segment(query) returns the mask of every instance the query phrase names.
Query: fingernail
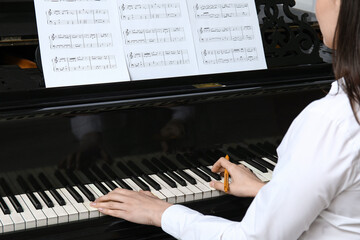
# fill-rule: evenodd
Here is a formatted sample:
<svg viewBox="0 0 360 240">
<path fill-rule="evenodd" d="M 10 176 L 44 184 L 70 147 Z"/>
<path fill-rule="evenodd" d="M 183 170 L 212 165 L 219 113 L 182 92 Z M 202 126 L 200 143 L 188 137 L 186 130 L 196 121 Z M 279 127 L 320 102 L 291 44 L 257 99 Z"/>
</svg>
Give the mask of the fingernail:
<svg viewBox="0 0 360 240">
<path fill-rule="evenodd" d="M 211 181 L 209 185 L 211 186 L 209 187 L 214 187 L 215 183 Z"/>
<path fill-rule="evenodd" d="M 97 203 L 93 202 L 89 204 L 92 206 L 95 206 L 96 204 Z"/>
<path fill-rule="evenodd" d="M 98 208 L 99 211 L 103 211 L 103 208 Z"/>
</svg>

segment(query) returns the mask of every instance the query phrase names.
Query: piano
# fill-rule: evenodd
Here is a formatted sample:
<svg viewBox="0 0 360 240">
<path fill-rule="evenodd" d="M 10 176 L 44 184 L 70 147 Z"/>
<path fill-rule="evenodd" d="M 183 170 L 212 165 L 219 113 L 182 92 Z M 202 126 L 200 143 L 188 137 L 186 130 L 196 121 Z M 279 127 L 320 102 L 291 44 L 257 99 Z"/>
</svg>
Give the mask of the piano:
<svg viewBox="0 0 360 240">
<path fill-rule="evenodd" d="M 90 202 L 117 187 L 137 190 L 148 190 L 164 201 L 183 204 L 201 212 L 240 221 L 252 200 L 251 198 L 235 198 L 210 188 L 207 183 L 213 179 L 222 180 L 221 176 L 211 173 L 210 168 L 217 159 L 228 154 L 232 162 L 248 166 L 263 182 L 270 181 L 277 162 L 276 149 L 291 122 L 308 103 L 325 95 L 334 79 L 331 68 L 331 52 L 323 46 L 317 22 L 311 14 L 295 9 L 295 0 L 256 0 L 268 70 L 193 76 L 120 83 L 53 88 L 46 89 L 41 69 L 33 0 L 0 0 L 0 235 L 1 239 L 174 239 L 159 228 L 134 224 L 120 219 L 104 216 L 89 206 Z"/>
</svg>

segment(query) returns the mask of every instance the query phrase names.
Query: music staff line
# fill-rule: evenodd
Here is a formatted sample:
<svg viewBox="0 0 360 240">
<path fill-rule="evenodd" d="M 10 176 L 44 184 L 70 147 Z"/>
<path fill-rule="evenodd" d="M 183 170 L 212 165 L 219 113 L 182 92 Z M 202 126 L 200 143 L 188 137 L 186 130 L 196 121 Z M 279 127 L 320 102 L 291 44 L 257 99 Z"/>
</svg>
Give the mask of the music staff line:
<svg viewBox="0 0 360 240">
<path fill-rule="evenodd" d="M 230 18 L 245 17 L 250 16 L 250 11 L 249 6 L 247 3 L 239 4 L 232 3 L 230 4 L 197 4 L 194 6 L 195 18 L 201 19 L 216 18 Z"/>
<path fill-rule="evenodd" d="M 164 28 L 142 29 L 126 29 L 123 33 L 125 41 L 125 44 L 129 45 L 136 44 L 162 43 L 171 42 L 180 42 L 185 41 L 186 37 L 185 36 L 185 31 L 183 27 L 177 27 L 175 28 Z"/>
<path fill-rule="evenodd" d="M 99 9 L 94 10 L 90 9 L 72 10 L 56 10 L 50 9 L 46 12 L 47 24 L 52 25 L 64 25 L 87 24 L 105 24 L 110 22 L 110 19 L 108 10 L 104 9 L 103 10 Z"/>
<path fill-rule="evenodd" d="M 254 34 L 252 26 L 238 26 L 234 27 L 202 27 L 198 29 L 199 39 L 200 42 L 207 42 L 228 41 L 234 41 L 253 40 L 254 38 Z"/>
<path fill-rule="evenodd" d="M 93 48 L 112 47 L 113 45 L 113 41 L 112 34 L 110 33 L 96 33 L 92 34 L 53 34 L 49 36 L 50 44 L 50 48 L 53 49 L 68 49 L 89 48 Z"/>
<path fill-rule="evenodd" d="M 254 47 L 249 47 L 247 48 L 226 49 L 214 50 L 206 50 L 206 49 L 201 51 L 202 58 L 205 65 L 213 64 L 217 64 L 232 63 L 248 61 L 248 62 L 257 60 L 258 58 L 257 49 Z"/>
<path fill-rule="evenodd" d="M 128 63 L 130 68 L 139 68 L 152 67 L 167 66 L 182 65 L 189 64 L 190 60 L 188 50 L 184 49 L 185 50 L 175 50 L 163 51 L 141 52 L 135 53 L 131 52 L 127 55 Z"/>
<path fill-rule="evenodd" d="M 179 3 L 158 4 L 122 4 L 119 8 L 120 16 L 122 20 L 135 20 L 154 19 L 173 18 L 177 18 L 181 17 L 181 9 Z"/>
<path fill-rule="evenodd" d="M 117 68 L 117 66 L 116 59 L 114 55 L 111 55 L 107 56 L 89 56 L 67 57 L 56 57 L 52 59 L 53 69 L 54 72 L 66 72 L 83 71 L 100 70 L 109 69 L 113 69 Z"/>
</svg>

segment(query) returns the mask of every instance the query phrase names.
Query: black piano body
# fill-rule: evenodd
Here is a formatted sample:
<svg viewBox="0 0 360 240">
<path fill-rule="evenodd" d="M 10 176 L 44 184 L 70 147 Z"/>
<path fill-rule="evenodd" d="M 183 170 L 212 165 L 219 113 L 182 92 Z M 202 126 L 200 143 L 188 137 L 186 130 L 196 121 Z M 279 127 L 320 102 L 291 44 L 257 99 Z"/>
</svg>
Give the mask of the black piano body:
<svg viewBox="0 0 360 240">
<path fill-rule="evenodd" d="M 221 156 L 228 154 L 233 162 L 241 161 L 256 169 L 266 182 L 276 162 L 276 148 L 291 122 L 308 103 L 325 95 L 333 79 L 329 54 L 322 45 L 318 27 L 308 14 L 293 10 L 295 2 L 291 0 L 256 1 L 267 62 L 269 70 L 230 73 L 95 85 L 46 89 L 41 72 L 35 68 L 24 69 L 12 64 L 14 60 L 23 58 L 35 61 L 35 51 L 38 45 L 34 12 L 32 0 L 1 0 L 0 5 L 0 151 L 0 195 L 14 212 L 17 204 L 24 208 L 30 204 L 35 206 L 30 198 L 37 198 L 45 215 L 45 208 L 49 208 L 45 194 L 60 208 L 53 191 L 59 192 L 68 202 L 76 197 L 72 191 L 77 191 L 84 200 L 89 197 L 80 188 L 85 186 L 94 196 L 102 194 L 100 187 L 110 190 L 114 186 L 126 187 L 125 183 L 136 190 L 144 185 L 155 191 L 156 187 L 145 179 L 150 175 L 155 182 L 164 175 L 181 187 L 180 179 L 186 180 L 187 186 L 192 184 L 182 174 L 187 173 L 198 181 L 205 181 L 189 169 L 198 169 L 201 173 L 211 177 L 206 169 Z M 0 239 L 173 239 L 158 228 L 133 224 L 120 219 L 103 216 L 90 218 L 91 213 L 82 218 L 79 212 L 77 218 L 60 221 L 59 214 L 54 223 L 48 219 L 42 224 L 35 219 L 35 227 L 28 227 L 26 222 L 13 224 L 13 229 L 0 219 L 2 225 Z M 184 204 L 201 212 L 240 221 L 252 200 L 251 198 L 237 198 L 212 192 L 206 194 L 198 187 L 201 193 L 178 196 L 175 191 L 166 196 L 168 190 L 162 192 L 166 199 Z M 13 203 L 14 199 L 21 199 L 20 203 Z M 161 181 L 161 188 L 168 186 Z"/>
</svg>

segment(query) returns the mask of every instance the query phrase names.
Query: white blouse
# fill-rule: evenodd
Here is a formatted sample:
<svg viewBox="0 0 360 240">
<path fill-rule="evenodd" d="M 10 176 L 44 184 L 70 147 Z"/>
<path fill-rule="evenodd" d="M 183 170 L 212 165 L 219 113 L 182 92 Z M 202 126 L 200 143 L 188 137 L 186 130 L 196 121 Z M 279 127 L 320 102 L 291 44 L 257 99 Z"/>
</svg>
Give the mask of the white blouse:
<svg viewBox="0 0 360 240">
<path fill-rule="evenodd" d="M 178 239 L 201 239 L 206 240 L 217 239 L 230 240 L 234 239 L 281 240 L 301 239 L 328 240 L 335 239 L 360 240 L 360 126 L 356 121 L 350 106 L 348 97 L 335 81 L 327 96 L 310 104 L 293 122 L 278 149 L 278 163 L 273 173 L 272 180 L 262 188 L 254 199 L 242 221 L 236 222 L 212 216 L 205 216 L 182 205 L 174 205 L 168 208 L 164 213 L 161 220 L 163 230 Z"/>
</svg>

